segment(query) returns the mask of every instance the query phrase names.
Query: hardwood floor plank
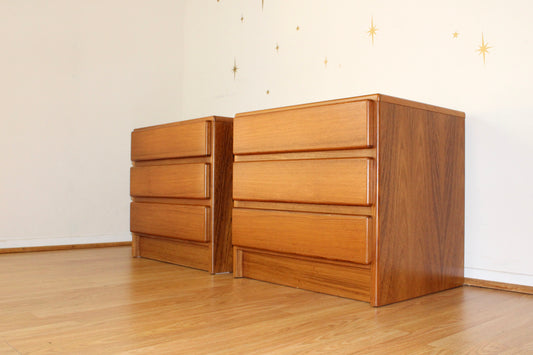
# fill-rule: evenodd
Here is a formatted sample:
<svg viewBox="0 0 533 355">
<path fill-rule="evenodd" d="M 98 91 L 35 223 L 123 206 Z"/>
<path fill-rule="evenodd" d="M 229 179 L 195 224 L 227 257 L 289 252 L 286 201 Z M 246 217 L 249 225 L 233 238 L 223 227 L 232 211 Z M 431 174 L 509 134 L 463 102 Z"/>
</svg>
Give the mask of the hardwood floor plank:
<svg viewBox="0 0 533 355">
<path fill-rule="evenodd" d="M 19 352 L 8 343 L 1 340 L 0 341 L 0 354 L 7 355 L 20 354 Z"/>
<path fill-rule="evenodd" d="M 462 287 L 376 309 L 363 302 L 246 279 L 234 279 L 231 274 L 214 275 L 201 271 L 146 259 L 132 258 L 129 247 L 108 248 L 0 255 L 0 350 L 0 354 L 46 354 L 50 353 L 79 354 L 160 354 L 243 354 L 251 353 L 298 354 L 321 353 L 350 354 L 354 353 L 377 354 L 458 354 L 470 352 L 524 353 L 533 351 L 533 296 L 472 287 Z"/>
</svg>

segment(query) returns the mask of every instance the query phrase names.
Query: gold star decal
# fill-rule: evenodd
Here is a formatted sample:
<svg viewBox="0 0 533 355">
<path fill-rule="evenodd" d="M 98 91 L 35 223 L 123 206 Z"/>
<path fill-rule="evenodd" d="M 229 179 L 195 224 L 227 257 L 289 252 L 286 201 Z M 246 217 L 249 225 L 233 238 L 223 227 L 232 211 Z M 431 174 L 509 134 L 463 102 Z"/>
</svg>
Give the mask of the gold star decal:
<svg viewBox="0 0 533 355">
<path fill-rule="evenodd" d="M 371 17 L 371 26 L 368 31 L 367 30 L 368 35 L 372 37 L 372 44 L 374 44 L 374 36 L 377 34 L 375 33 L 379 30 L 374 26 L 373 21 L 373 17 Z"/>
<path fill-rule="evenodd" d="M 270 93 L 270 91 L 268 90 L 266 90 L 266 94 L 269 95 Z"/>
<path fill-rule="evenodd" d="M 452 35 L 454 39 L 458 38 L 459 34 L 458 32 L 454 32 L 453 34 L 452 32 Z"/>
<path fill-rule="evenodd" d="M 297 31 L 301 30 L 300 29 L 299 25 L 297 25 L 296 30 Z"/>
<path fill-rule="evenodd" d="M 262 10 L 264 10 L 264 0 L 262 0 Z"/>
<path fill-rule="evenodd" d="M 275 49 L 278 54 L 279 52 L 279 45 L 280 44 L 276 43 Z"/>
<path fill-rule="evenodd" d="M 244 17 L 242 14 L 240 19 L 241 21 L 242 24 L 244 21 Z"/>
<path fill-rule="evenodd" d="M 236 74 L 239 68 L 238 68 L 236 64 L 236 60 L 234 57 L 234 65 L 232 69 L 234 76 L 234 81 L 236 77 Z"/>
<path fill-rule="evenodd" d="M 482 32 L 482 43 L 477 50 L 479 53 L 483 55 L 483 61 L 485 65 L 485 57 L 487 53 L 489 53 L 488 49 L 493 47 L 489 47 L 488 45 L 489 44 L 484 42 L 484 37 Z"/>
<path fill-rule="evenodd" d="M 324 64 L 327 69 L 327 67 L 328 61 L 327 56 L 326 56 L 324 60 Z"/>
</svg>

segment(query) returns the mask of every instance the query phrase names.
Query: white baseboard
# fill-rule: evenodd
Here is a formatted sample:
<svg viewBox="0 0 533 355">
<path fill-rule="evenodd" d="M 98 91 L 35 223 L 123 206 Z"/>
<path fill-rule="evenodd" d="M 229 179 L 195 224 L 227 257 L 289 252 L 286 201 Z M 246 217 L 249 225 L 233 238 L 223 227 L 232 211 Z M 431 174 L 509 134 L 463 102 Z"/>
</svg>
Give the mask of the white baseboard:
<svg viewBox="0 0 533 355">
<path fill-rule="evenodd" d="M 31 247 L 66 245 L 88 244 L 101 243 L 127 242 L 132 240 L 131 234 L 126 234 L 103 235 L 85 236 L 52 237 L 15 238 L 10 239 L 4 238 L 0 238 L 0 249 Z"/>
<path fill-rule="evenodd" d="M 481 269 L 475 268 L 465 267 L 465 278 L 469 278 L 490 281 L 500 282 L 504 283 L 520 285 L 529 286 L 533 286 L 533 275 L 529 274 L 513 273 L 497 271 Z"/>
</svg>

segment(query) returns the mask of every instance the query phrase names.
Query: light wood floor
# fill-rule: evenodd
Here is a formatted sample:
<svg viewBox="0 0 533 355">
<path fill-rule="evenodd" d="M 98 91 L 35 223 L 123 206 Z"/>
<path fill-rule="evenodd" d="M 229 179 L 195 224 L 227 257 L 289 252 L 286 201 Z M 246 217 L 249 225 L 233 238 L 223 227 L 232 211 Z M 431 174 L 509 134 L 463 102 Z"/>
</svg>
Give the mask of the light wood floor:
<svg viewBox="0 0 533 355">
<path fill-rule="evenodd" d="M 212 276 L 205 272 L 144 259 L 131 259 L 129 247 L 0 255 L 0 354 L 54 353 L 81 354 L 133 353 L 160 354 L 307 354 L 311 353 L 346 354 L 434 354 L 491 353 L 504 354 L 533 353 L 533 296 L 529 295 L 470 287 L 464 287 L 376 309 L 365 303 L 246 279 L 233 279 L 230 274 Z"/>
</svg>

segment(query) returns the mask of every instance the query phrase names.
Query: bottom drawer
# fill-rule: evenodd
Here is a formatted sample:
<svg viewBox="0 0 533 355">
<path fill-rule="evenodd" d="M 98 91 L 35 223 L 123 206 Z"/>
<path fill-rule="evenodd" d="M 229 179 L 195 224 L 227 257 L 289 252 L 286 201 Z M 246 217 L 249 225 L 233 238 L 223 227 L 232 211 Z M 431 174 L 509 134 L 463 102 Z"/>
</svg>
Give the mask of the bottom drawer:
<svg viewBox="0 0 533 355">
<path fill-rule="evenodd" d="M 153 203 L 135 203 L 131 203 L 130 226 L 131 232 L 145 234 L 205 242 L 209 240 L 208 226 L 209 208 L 204 206 L 182 205 L 163 204 Z"/>
<path fill-rule="evenodd" d="M 294 254 L 354 262 L 364 264 L 369 264 L 368 240 L 370 225 L 370 217 L 311 213 L 272 211 L 237 208 L 233 208 L 233 244 L 237 246 Z"/>
</svg>

